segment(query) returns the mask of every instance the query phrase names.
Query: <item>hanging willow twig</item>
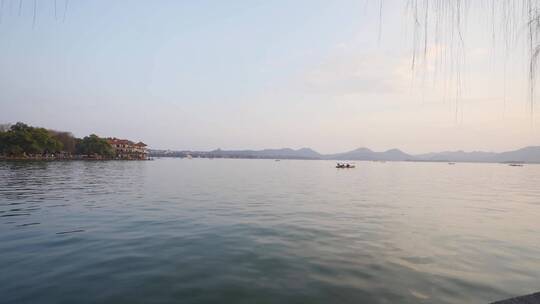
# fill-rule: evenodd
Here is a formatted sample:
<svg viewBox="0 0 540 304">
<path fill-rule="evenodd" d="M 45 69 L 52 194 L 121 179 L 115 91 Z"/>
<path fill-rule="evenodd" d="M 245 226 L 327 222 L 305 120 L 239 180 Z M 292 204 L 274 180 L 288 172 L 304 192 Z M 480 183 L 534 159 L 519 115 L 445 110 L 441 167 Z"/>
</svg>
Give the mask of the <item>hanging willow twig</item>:
<svg viewBox="0 0 540 304">
<path fill-rule="evenodd" d="M 35 28 L 37 16 L 37 0 L 34 0 L 33 13 L 33 17 L 32 28 Z"/>
<path fill-rule="evenodd" d="M 2 22 L 2 20 L 4 8 L 4 0 L 0 0 L 0 25 Z"/>
<path fill-rule="evenodd" d="M 63 15 L 62 22 L 65 22 L 68 8 L 69 0 L 65 0 L 65 3 Z"/>
<path fill-rule="evenodd" d="M 467 26 L 467 17 L 471 9 L 478 10 L 489 18 L 491 24 L 487 30 L 491 31 L 491 36 L 494 50 L 500 42 L 504 48 L 505 58 L 512 52 L 518 42 L 522 42 L 527 47 L 529 56 L 528 78 L 529 84 L 529 97 L 531 116 L 534 111 L 538 61 L 540 57 L 540 0 L 406 0 L 406 11 L 413 25 L 413 49 L 411 57 L 411 65 L 413 72 L 427 65 L 418 65 L 419 61 L 435 60 L 435 66 L 447 68 L 450 72 L 448 80 L 458 93 L 463 83 L 460 71 L 464 65 L 466 59 L 464 30 Z M 437 58 L 428 58 L 430 47 L 436 48 Z"/>
</svg>

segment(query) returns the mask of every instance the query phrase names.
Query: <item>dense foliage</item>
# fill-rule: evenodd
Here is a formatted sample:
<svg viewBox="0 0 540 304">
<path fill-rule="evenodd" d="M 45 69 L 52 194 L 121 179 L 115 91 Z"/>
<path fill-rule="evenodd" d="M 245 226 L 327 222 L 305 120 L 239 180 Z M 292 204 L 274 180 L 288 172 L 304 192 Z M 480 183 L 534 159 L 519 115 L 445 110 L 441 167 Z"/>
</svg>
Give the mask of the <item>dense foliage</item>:
<svg viewBox="0 0 540 304">
<path fill-rule="evenodd" d="M 47 129 L 32 127 L 20 122 L 11 126 L 8 131 L 4 131 L 0 132 L 0 153 L 5 155 L 12 156 L 35 155 L 39 155 L 55 153 L 62 151 L 63 147 L 63 144 L 51 135 Z"/>
<path fill-rule="evenodd" d="M 75 138 L 71 133 L 49 130 L 43 128 L 33 127 L 20 122 L 13 125 L 0 125 L 0 155 L 11 157 L 40 156 L 61 153 L 69 155 L 75 154 L 108 157 L 114 157 L 114 151 L 110 144 L 105 139 L 93 134 L 82 139 Z"/>
<path fill-rule="evenodd" d="M 103 156 L 110 157 L 114 156 L 114 151 L 111 146 L 106 139 L 101 138 L 94 134 L 85 137 L 77 142 L 76 148 L 77 154 L 86 155 L 93 155 L 95 154 Z"/>
</svg>

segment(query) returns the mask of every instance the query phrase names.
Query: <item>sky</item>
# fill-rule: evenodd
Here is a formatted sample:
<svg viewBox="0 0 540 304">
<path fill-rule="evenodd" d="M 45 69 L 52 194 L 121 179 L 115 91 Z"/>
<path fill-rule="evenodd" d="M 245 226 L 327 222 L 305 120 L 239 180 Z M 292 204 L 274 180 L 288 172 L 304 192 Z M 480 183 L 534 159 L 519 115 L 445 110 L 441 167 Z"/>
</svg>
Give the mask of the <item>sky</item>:
<svg viewBox="0 0 540 304">
<path fill-rule="evenodd" d="M 525 54 L 517 42 L 509 56 L 500 43 L 492 41 L 485 16 L 473 9 L 464 30 L 463 56 L 448 55 L 461 52 L 443 41 L 427 43 L 425 54 L 412 70 L 414 33 L 404 0 L 386 0 L 381 11 L 377 0 L 217 1 L 153 1 L 69 0 L 51 0 L 36 0 L 35 19 L 33 1 L 0 0 L 0 123 L 23 122 L 52 129 L 70 131 L 79 137 L 94 133 L 104 137 L 119 137 L 147 143 L 151 148 L 183 150 L 294 148 L 310 147 L 322 153 L 335 153 L 366 147 L 379 151 L 397 147 L 409 153 L 455 150 L 505 151 L 540 144 L 540 117 L 530 109 Z M 455 85 L 456 74 L 460 76 L 461 85 Z"/>
</svg>

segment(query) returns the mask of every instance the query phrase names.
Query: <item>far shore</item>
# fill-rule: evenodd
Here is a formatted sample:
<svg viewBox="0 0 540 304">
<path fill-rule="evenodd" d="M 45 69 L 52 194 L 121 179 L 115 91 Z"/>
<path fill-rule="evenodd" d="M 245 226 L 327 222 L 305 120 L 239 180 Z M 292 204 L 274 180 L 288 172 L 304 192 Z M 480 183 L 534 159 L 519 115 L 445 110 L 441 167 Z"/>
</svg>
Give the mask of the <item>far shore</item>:
<svg viewBox="0 0 540 304">
<path fill-rule="evenodd" d="M 415 160 L 411 159 L 403 160 L 381 160 L 353 159 L 309 158 L 298 158 L 276 157 L 266 157 L 232 156 L 228 157 L 220 156 L 198 156 L 194 157 L 178 156 L 150 155 L 151 158 L 158 159 L 211 159 L 228 159 L 237 160 L 241 159 L 250 160 L 294 160 L 317 161 L 351 162 L 364 162 L 387 163 L 395 163 L 399 162 L 414 163 L 432 163 L 455 164 L 498 164 L 509 165 L 513 164 L 524 165 L 540 165 L 540 162 L 506 161 L 508 162 L 484 161 L 464 161 L 432 160 Z"/>
<path fill-rule="evenodd" d="M 34 156 L 20 157 L 21 156 L 16 157 L 8 156 L 0 156 L 0 161 L 107 161 L 116 160 L 137 161 L 152 160 L 152 158 L 140 159 L 142 158 L 121 158 L 99 157 L 78 156 L 66 157 L 46 157 L 42 156 L 38 157 Z"/>
<path fill-rule="evenodd" d="M 236 160 L 240 159 L 251 160 L 304 160 L 319 161 L 317 160 L 332 161 L 366 162 L 387 163 L 403 162 L 424 163 L 437 163 L 460 164 L 491 164 L 514 165 L 540 165 L 538 162 L 523 162 L 519 161 L 499 162 L 491 162 L 487 161 L 483 162 L 479 161 L 454 161 L 432 160 L 359 160 L 352 159 L 348 160 L 338 159 L 302 158 L 265 157 L 219 157 L 197 156 L 192 159 L 228 159 Z M 113 161 L 117 160 L 126 161 L 141 161 L 159 159 L 163 158 L 178 159 L 191 159 L 187 157 L 174 156 L 152 155 L 146 158 L 116 158 L 96 156 L 78 155 L 57 157 L 57 156 L 0 156 L 0 161 L 73 161 Z"/>
</svg>

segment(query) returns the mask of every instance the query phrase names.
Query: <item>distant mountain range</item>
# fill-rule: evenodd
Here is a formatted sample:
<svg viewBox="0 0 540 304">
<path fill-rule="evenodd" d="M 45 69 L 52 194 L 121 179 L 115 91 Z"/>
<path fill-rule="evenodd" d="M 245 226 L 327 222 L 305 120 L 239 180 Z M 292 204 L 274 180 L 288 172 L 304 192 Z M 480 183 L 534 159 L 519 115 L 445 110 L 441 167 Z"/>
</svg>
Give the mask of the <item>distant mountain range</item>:
<svg viewBox="0 0 540 304">
<path fill-rule="evenodd" d="M 369 149 L 365 148 L 361 148 L 348 152 L 335 154 L 325 155 L 324 158 L 326 159 L 341 160 L 363 160 L 386 161 L 398 161 L 413 160 L 414 156 L 405 153 L 398 149 L 392 149 L 387 151 L 381 152 L 375 152 Z"/>
<path fill-rule="evenodd" d="M 421 161 L 444 162 L 508 162 L 531 163 L 540 163 L 540 146 L 532 146 L 517 150 L 499 153 L 475 151 L 474 152 L 454 151 L 420 154 L 416 155 L 408 154 L 398 149 L 393 149 L 382 152 L 376 152 L 366 148 L 359 148 L 348 152 L 333 154 L 321 154 L 309 148 L 303 148 L 295 150 L 290 148 L 276 149 L 252 150 L 223 150 L 219 149 L 211 151 L 182 151 L 160 150 L 150 150 L 150 155 L 156 157 L 185 157 L 189 156 L 196 157 L 221 158 L 252 158 L 275 159 L 298 159 L 349 160 L 382 161 Z"/>
</svg>

